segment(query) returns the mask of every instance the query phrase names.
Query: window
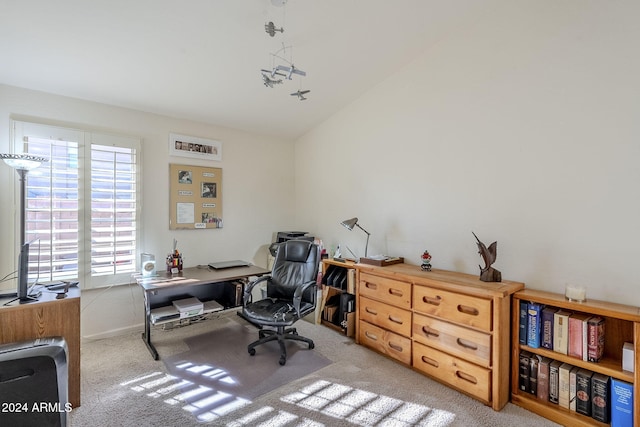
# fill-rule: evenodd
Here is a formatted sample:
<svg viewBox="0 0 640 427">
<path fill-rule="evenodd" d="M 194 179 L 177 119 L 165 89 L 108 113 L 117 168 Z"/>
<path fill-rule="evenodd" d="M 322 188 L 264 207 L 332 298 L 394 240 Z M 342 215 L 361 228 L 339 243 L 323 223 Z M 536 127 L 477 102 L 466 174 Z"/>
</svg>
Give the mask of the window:
<svg viewBox="0 0 640 427">
<path fill-rule="evenodd" d="M 36 268 L 30 269 L 30 277 L 37 274 L 40 281 L 79 279 L 86 288 L 129 282 L 131 273 L 136 272 L 137 244 L 140 228 L 140 189 L 139 184 L 140 164 L 140 140 L 135 138 L 15 121 L 13 126 L 16 151 L 45 157 L 50 160 L 27 174 L 25 228 L 27 241 L 40 239 Z"/>
</svg>

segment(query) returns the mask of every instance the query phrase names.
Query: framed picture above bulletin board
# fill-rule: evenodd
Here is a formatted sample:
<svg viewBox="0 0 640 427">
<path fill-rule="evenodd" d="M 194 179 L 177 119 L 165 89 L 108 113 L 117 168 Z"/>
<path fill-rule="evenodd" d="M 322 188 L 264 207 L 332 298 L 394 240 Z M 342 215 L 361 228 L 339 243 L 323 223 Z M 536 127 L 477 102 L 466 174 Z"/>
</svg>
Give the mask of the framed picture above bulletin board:
<svg viewBox="0 0 640 427">
<path fill-rule="evenodd" d="M 170 164 L 170 229 L 209 229 L 222 228 L 223 224 L 222 207 L 222 168 L 216 168 L 175 164 Z"/>
<path fill-rule="evenodd" d="M 178 156 L 217 161 L 222 161 L 222 143 L 219 141 L 195 137 L 171 133 L 169 134 L 169 154 L 172 156 Z"/>
</svg>

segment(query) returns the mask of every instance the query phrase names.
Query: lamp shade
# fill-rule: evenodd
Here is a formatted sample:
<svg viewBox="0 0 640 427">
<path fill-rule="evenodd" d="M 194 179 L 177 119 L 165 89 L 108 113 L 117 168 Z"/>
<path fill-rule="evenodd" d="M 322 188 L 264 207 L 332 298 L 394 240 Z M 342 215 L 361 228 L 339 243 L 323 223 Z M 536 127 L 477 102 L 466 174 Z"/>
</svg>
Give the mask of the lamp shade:
<svg viewBox="0 0 640 427">
<path fill-rule="evenodd" d="M 341 225 L 351 231 L 357 223 L 359 218 L 355 217 L 354 218 L 348 219 L 341 222 Z"/>
<path fill-rule="evenodd" d="M 358 223 L 358 219 L 359 218 L 355 217 L 354 218 L 348 219 L 341 222 L 341 225 L 351 231 L 356 226 L 361 229 L 361 230 L 367 234 L 367 238 L 365 246 L 365 257 L 367 257 L 368 246 L 369 236 L 370 238 L 370 233 L 359 225 Z"/>
<path fill-rule="evenodd" d="M 44 157 L 40 157 L 27 154 L 12 154 L 0 153 L 0 158 L 3 159 L 6 164 L 18 170 L 30 170 L 40 166 L 41 163 L 48 161 L 48 159 Z"/>
</svg>

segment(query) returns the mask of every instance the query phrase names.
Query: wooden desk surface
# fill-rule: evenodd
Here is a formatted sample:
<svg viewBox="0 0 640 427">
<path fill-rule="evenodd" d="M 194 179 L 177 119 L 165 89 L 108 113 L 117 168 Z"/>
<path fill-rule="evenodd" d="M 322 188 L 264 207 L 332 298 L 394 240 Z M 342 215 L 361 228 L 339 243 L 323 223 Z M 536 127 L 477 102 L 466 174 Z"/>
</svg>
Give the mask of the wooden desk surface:
<svg viewBox="0 0 640 427">
<path fill-rule="evenodd" d="M 146 291 L 176 287 L 187 285 L 194 285 L 230 281 L 245 278 L 252 276 L 261 276 L 269 273 L 271 271 L 254 265 L 249 266 L 229 268 L 217 270 L 206 267 L 192 267 L 183 269 L 181 273 L 173 274 L 162 272 L 156 277 L 150 278 L 136 277 L 137 283 Z"/>
<path fill-rule="evenodd" d="M 11 298 L 0 299 L 0 344 L 17 342 L 48 337 L 61 336 L 65 339 L 68 350 L 68 372 L 69 376 L 68 389 L 69 402 L 75 407 L 80 406 L 80 298 L 81 290 L 77 287 L 71 287 L 65 299 L 56 299 L 56 293 L 44 291 L 38 301 L 22 304 L 15 302 L 7 306 L 1 305 L 11 300 Z"/>
</svg>

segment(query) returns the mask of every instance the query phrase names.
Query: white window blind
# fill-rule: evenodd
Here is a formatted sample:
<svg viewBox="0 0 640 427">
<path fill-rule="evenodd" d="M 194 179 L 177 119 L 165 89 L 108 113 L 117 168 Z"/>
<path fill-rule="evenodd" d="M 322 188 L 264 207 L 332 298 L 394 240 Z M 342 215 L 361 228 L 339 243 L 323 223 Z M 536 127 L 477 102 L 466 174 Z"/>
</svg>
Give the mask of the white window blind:
<svg viewBox="0 0 640 427">
<path fill-rule="evenodd" d="M 28 172 L 26 184 L 26 228 L 27 240 L 40 238 L 38 268 L 30 274 L 37 274 L 40 281 L 78 278 L 86 288 L 129 282 L 130 274 L 136 270 L 137 243 L 140 230 L 139 214 L 140 204 L 139 172 L 140 144 L 139 139 L 16 121 L 14 125 L 16 151 L 47 157 L 51 160 Z"/>
</svg>

